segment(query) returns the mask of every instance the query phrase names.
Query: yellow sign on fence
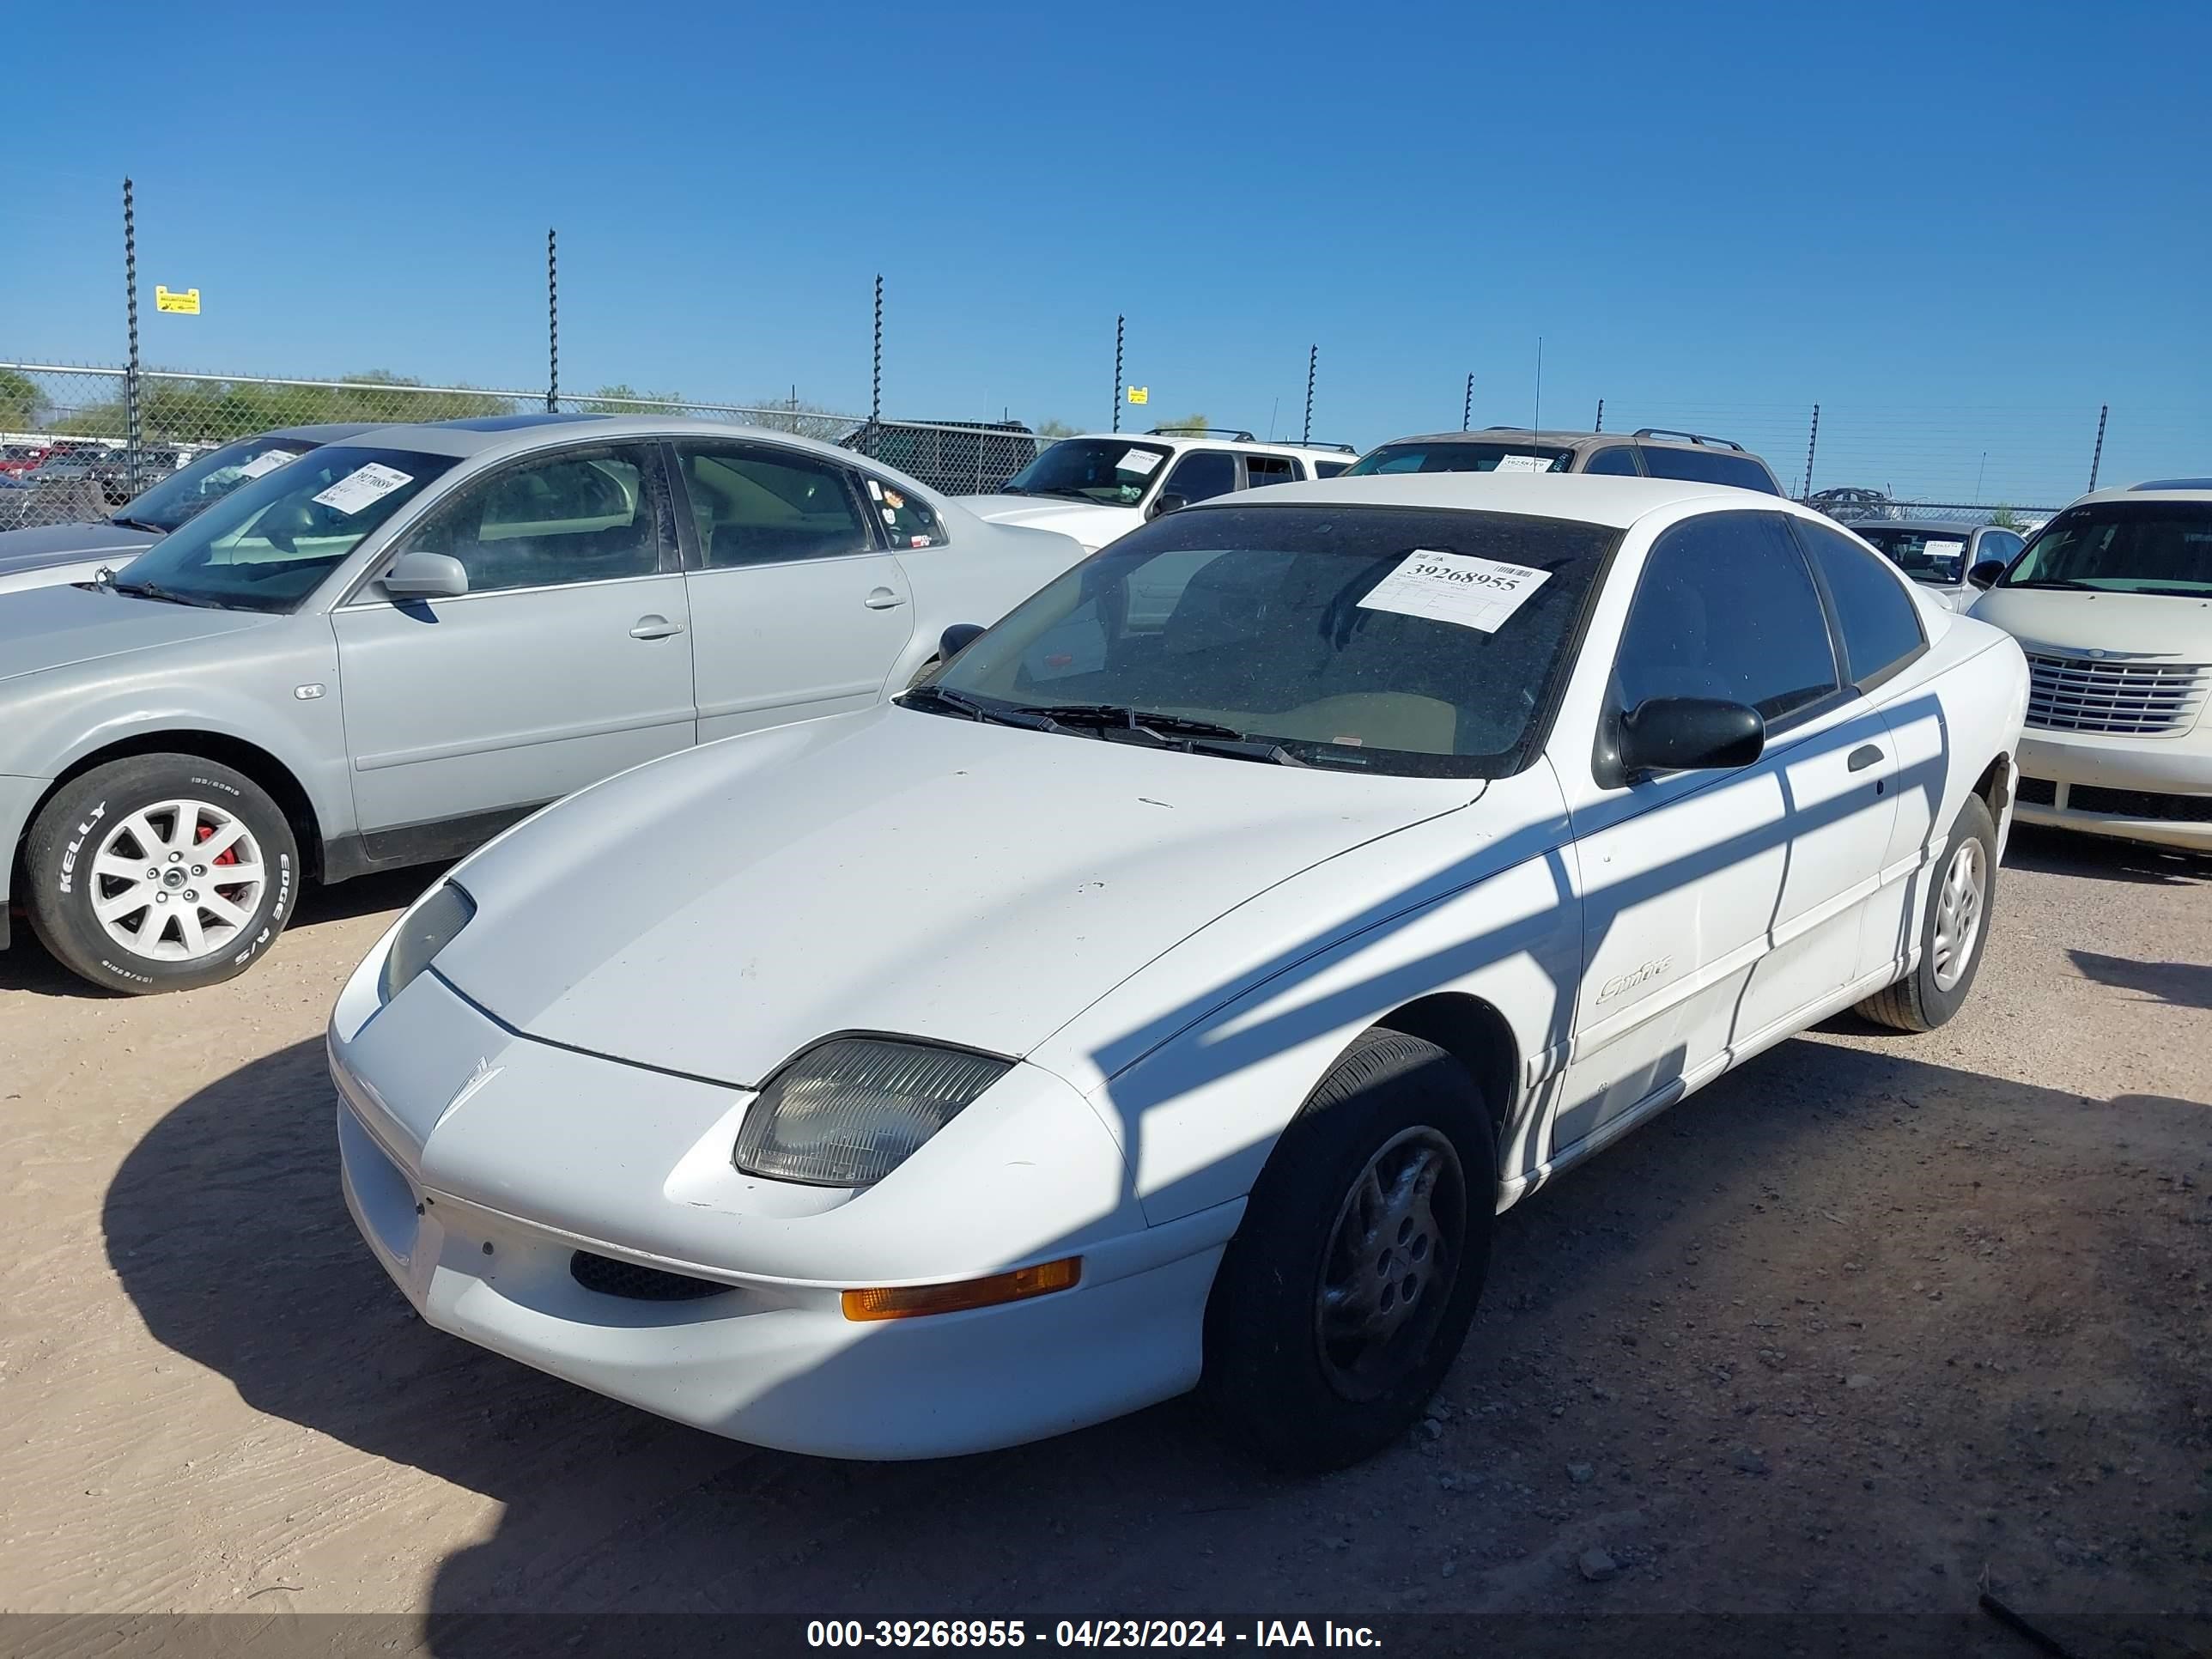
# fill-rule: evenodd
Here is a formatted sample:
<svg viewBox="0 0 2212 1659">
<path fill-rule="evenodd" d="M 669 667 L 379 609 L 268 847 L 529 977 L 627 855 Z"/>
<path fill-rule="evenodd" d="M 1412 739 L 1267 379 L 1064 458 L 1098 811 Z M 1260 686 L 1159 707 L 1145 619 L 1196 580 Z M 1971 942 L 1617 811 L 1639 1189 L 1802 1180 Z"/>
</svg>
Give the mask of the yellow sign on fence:
<svg viewBox="0 0 2212 1659">
<path fill-rule="evenodd" d="M 1147 404 L 1149 399 L 1149 387 L 1131 386 L 1127 389 L 1127 400 L 1130 404 L 1139 405 Z"/>
<path fill-rule="evenodd" d="M 201 313 L 200 289 L 194 288 L 174 293 L 163 286 L 156 285 L 155 295 L 157 312 L 195 315 Z"/>
</svg>

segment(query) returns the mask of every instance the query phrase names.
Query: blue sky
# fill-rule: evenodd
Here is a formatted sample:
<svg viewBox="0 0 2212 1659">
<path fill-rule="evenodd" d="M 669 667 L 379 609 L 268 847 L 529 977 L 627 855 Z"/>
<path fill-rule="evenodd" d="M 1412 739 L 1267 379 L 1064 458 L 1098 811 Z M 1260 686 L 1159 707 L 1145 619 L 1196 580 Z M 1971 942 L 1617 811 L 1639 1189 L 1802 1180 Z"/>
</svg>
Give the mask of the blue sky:
<svg viewBox="0 0 2212 1659">
<path fill-rule="evenodd" d="M 1315 435 L 1359 443 L 1459 423 L 1464 376 L 1476 374 L 1475 422 L 1530 421 L 1540 336 L 1547 423 L 1675 424 L 1737 434 L 1799 482 L 1810 404 L 1823 404 L 1818 483 L 1887 483 L 1906 494 L 2062 500 L 2084 485 L 2100 404 L 2113 407 L 2104 478 L 2212 470 L 2211 7 L 2194 5 L 1707 6 L 895 5 L 836 4 L 132 8 L 123 38 L 94 47 L 68 7 L 33 8 L 8 27 L 11 74 L 6 132 L 21 154 L 0 204 L 0 359 L 116 362 L 124 352 L 117 193 L 125 171 L 137 179 L 143 346 L 149 364 L 289 375 L 391 369 L 426 380 L 533 387 L 544 383 L 544 233 L 561 228 L 562 386 L 633 386 L 722 398 L 787 393 L 842 410 L 866 408 L 872 277 L 889 286 L 885 409 L 916 418 L 997 415 L 1103 426 L 1110 412 L 1114 317 L 1128 317 L 1128 379 L 1153 391 L 1147 411 L 1297 432 L 1309 344 L 1321 348 Z M 151 316 L 154 283 L 204 289 L 198 319 Z"/>
</svg>

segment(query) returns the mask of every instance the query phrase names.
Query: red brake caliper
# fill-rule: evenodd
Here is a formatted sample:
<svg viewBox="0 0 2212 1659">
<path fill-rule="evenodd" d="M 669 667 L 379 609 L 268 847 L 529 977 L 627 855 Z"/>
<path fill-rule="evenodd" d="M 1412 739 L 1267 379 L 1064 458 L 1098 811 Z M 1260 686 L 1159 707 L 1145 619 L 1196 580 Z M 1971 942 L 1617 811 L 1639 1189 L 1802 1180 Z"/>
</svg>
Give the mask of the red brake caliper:
<svg viewBox="0 0 2212 1659">
<path fill-rule="evenodd" d="M 234 865 L 238 861 L 235 843 L 215 857 L 212 862 L 216 866 Z M 198 828 L 195 837 L 196 842 L 203 842 L 212 838 L 215 833 L 213 826 L 203 823 Z"/>
</svg>

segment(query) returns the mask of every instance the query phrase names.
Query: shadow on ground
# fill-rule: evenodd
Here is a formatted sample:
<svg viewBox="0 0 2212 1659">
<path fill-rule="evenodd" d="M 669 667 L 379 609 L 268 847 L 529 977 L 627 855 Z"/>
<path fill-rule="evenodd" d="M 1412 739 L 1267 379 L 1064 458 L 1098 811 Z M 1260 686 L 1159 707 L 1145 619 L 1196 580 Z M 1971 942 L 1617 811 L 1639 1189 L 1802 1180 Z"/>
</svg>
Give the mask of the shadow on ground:
<svg viewBox="0 0 2212 1659">
<path fill-rule="evenodd" d="M 2212 1229 L 2172 1230 L 2159 1205 L 2111 1198 L 2111 1144 L 2205 1146 L 2212 1105 L 2140 1096 L 2104 1103 L 1923 1063 L 1905 1040 L 1875 1052 L 1798 1039 L 1731 1075 L 1503 1218 L 1485 1306 L 1435 1425 L 1363 1468 L 1313 1481 L 1274 1479 L 1224 1454 L 1180 1402 L 1036 1447 L 928 1465 L 845 1465 L 758 1450 L 655 1419 L 469 1346 L 420 1324 L 357 1239 L 342 1202 L 320 1044 L 305 1042 L 240 1070 L 179 1105 L 129 1155 L 104 1205 L 108 1259 L 155 1339 L 229 1379 L 251 1407 L 501 1501 L 499 1529 L 438 1569 L 428 1638 L 441 1653 L 490 1651 L 495 1630 L 459 1616 L 505 1611 L 938 1614 L 1252 1609 L 1307 1617 L 1457 1608 L 1792 1612 L 1811 1605 L 1957 1612 L 1984 1561 L 2023 1553 L 2045 1487 L 2091 1458 L 2113 1468 L 2209 1435 L 2187 1404 L 2207 1362 L 2200 1297 L 2171 1295 L 2173 1264 L 2202 1278 Z M 2097 1593 L 2154 1607 L 2173 1574 L 2197 1583 L 2186 1537 Z M 2033 1371 L 2105 1402 L 2090 1428 L 2020 1380 Z M 1603 1545 L 1624 1565 L 1618 1581 L 1595 1587 L 1571 1570 L 1578 1552 Z M 2101 1522 L 2072 1510 L 2057 1525 L 2088 1537 Z M 1941 1274 L 1948 1304 L 1922 1293 Z"/>
</svg>

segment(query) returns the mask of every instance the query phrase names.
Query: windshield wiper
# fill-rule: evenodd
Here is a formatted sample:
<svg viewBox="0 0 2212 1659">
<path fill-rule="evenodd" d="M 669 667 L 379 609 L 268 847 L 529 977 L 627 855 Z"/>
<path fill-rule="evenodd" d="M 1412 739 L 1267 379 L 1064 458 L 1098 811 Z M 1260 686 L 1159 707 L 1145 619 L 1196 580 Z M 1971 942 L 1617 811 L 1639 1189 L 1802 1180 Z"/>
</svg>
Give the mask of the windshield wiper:
<svg viewBox="0 0 2212 1659">
<path fill-rule="evenodd" d="M 184 593 L 155 583 L 141 581 L 118 581 L 111 579 L 107 585 L 112 592 L 142 596 L 161 601 L 198 608 L 225 608 L 212 601 Z"/>
<path fill-rule="evenodd" d="M 957 691 L 930 684 L 914 687 L 895 700 L 902 706 L 944 708 L 978 721 L 1006 725 L 1032 730 L 1063 732 L 1069 729 L 1041 711 L 994 707 Z"/>
<path fill-rule="evenodd" d="M 2000 585 L 2008 589 L 2061 589 L 2094 592 L 2106 591 L 2087 582 L 2072 579 L 2046 578 L 2006 582 Z"/>
<path fill-rule="evenodd" d="M 1038 488 L 1023 492 L 1075 501 L 1091 505 L 1103 505 L 1085 489 L 1079 487 L 1048 487 Z"/>
<path fill-rule="evenodd" d="M 1025 489 L 1012 483 L 1006 483 L 999 487 L 998 493 L 1019 495 L 1028 493 Z"/>
<path fill-rule="evenodd" d="M 116 515 L 111 518 L 110 522 L 115 526 L 144 531 L 161 536 L 169 533 L 169 527 L 160 525 L 147 520 Z"/>
<path fill-rule="evenodd" d="M 1161 745 L 1188 752 L 1210 754 L 1296 766 L 1307 764 L 1271 739 L 1251 738 L 1232 727 L 1214 722 L 1170 714 L 1147 713 L 1127 707 L 1107 704 L 1054 706 L 1024 709 L 1066 726 L 1091 726 L 1099 728 L 1102 737 L 1108 729 L 1124 729 Z"/>
</svg>

